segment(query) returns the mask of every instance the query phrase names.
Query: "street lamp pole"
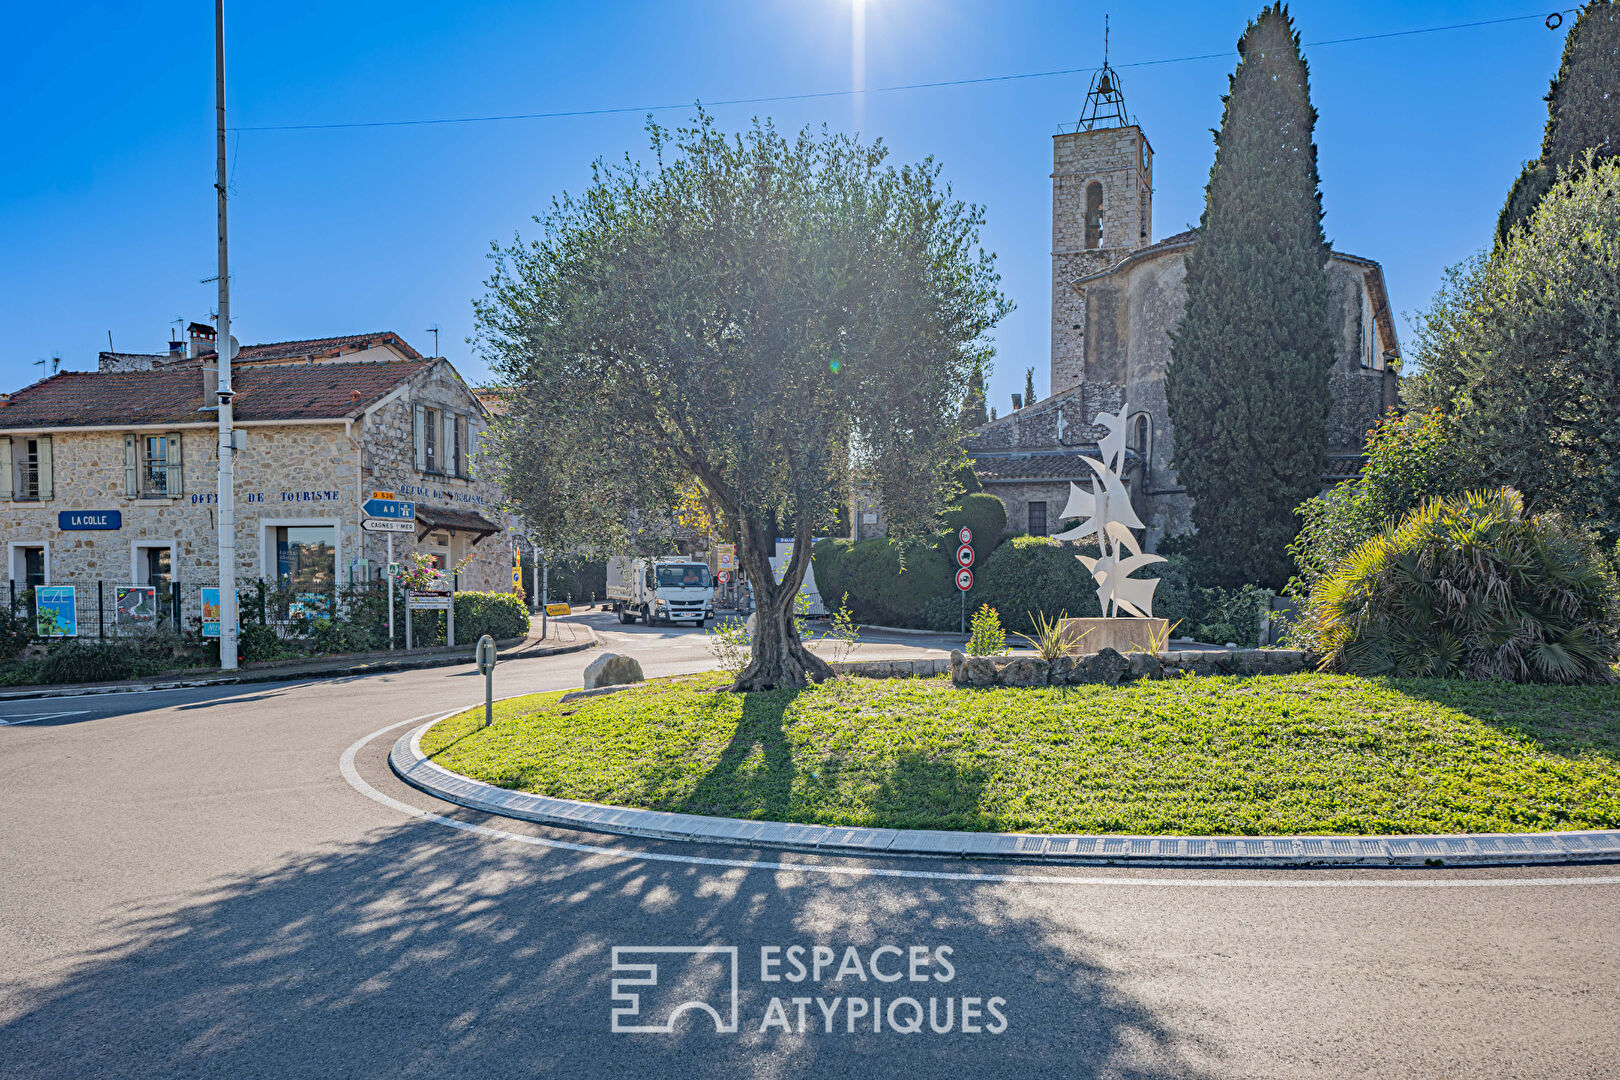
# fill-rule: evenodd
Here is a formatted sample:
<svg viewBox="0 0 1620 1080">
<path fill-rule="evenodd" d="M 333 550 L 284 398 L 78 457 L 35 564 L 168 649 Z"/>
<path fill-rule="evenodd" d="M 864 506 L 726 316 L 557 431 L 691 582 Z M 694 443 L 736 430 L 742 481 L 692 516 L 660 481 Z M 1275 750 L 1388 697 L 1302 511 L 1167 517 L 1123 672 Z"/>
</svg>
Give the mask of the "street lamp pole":
<svg viewBox="0 0 1620 1080">
<path fill-rule="evenodd" d="M 218 257 L 218 317 L 216 342 L 218 417 L 218 533 L 220 652 L 221 669 L 234 670 L 238 667 L 238 608 L 236 582 L 234 479 L 234 446 L 231 365 L 232 358 L 227 231 L 227 171 L 225 107 L 224 0 L 215 0 L 216 120 L 216 170 Z"/>
</svg>

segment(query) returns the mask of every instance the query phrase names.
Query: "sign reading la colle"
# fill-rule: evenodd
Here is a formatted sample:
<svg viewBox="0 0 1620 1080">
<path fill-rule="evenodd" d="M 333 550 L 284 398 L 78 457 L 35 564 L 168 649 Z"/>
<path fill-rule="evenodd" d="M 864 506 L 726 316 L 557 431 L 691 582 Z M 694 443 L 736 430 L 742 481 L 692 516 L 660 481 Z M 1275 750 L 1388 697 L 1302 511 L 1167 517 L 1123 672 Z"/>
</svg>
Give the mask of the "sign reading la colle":
<svg viewBox="0 0 1620 1080">
<path fill-rule="evenodd" d="M 58 528 L 62 531 L 117 530 L 122 527 L 122 512 L 115 510 L 100 510 L 98 511 L 61 511 L 58 515 Z"/>
</svg>

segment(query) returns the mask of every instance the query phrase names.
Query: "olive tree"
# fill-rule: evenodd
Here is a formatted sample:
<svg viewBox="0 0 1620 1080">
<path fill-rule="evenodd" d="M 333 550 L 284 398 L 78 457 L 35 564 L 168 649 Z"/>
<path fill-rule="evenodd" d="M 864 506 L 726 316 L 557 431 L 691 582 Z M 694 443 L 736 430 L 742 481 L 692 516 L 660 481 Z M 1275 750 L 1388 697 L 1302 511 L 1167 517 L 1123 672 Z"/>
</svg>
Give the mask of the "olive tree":
<svg viewBox="0 0 1620 1080">
<path fill-rule="evenodd" d="M 962 458 L 960 407 L 975 368 L 989 356 L 986 334 L 1007 311 L 992 256 L 977 246 L 983 211 L 954 199 L 932 159 L 896 169 L 883 146 L 808 129 L 789 139 L 759 120 L 743 133 L 727 136 L 702 112 L 691 126 L 671 131 L 649 123 L 653 162 L 597 163 L 585 191 L 557 197 L 534 238 L 497 249 L 486 293 L 476 304 L 479 348 L 506 386 L 510 410 L 494 434 L 496 470 L 513 508 L 536 533 L 606 552 L 620 549 L 646 508 L 675 506 L 694 485 L 722 537 L 736 544 L 739 564 L 753 588 L 758 616 L 751 661 L 734 682 L 737 691 L 801 686 L 830 672 L 798 639 L 792 609 L 811 556 L 811 543 L 858 484 L 878 499 L 893 533 L 921 532 L 949 500 Z M 778 527 L 794 538 L 793 552 L 779 576 L 770 566 Z"/>
</svg>

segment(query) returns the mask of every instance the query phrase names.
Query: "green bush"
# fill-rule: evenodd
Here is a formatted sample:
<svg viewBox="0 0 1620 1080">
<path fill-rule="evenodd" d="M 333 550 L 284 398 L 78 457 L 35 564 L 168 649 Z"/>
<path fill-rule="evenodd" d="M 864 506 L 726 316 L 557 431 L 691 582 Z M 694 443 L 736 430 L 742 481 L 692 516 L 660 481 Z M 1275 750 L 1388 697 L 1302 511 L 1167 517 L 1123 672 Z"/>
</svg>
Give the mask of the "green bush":
<svg viewBox="0 0 1620 1080">
<path fill-rule="evenodd" d="M 165 669 L 163 662 L 148 657 L 122 643 L 65 639 L 52 645 L 40 664 L 37 673 L 40 683 L 52 685 L 121 680 L 154 674 Z"/>
<path fill-rule="evenodd" d="M 1064 612 L 1070 617 L 1100 617 L 1096 581 L 1075 555 L 1084 549 L 1060 544 L 1050 537 L 1012 537 L 975 568 L 977 580 L 967 600 L 971 610 L 985 603 L 1000 612 L 1004 626 L 1010 631 L 1031 634 L 1038 632 L 1033 616 L 1040 613 L 1054 618 Z"/>
<path fill-rule="evenodd" d="M 241 627 L 238 644 L 240 661 L 244 663 L 265 662 L 295 657 L 302 654 L 280 638 L 273 626 L 260 622 L 244 622 Z"/>
<path fill-rule="evenodd" d="M 1506 679 L 1513 682 L 1610 683 L 1617 656 L 1617 588 L 1614 573 L 1588 536 L 1555 515 L 1526 516 L 1521 495 L 1505 488 L 1448 499 L 1434 499 L 1361 545 L 1313 589 L 1299 636 L 1323 652 L 1327 668 L 1350 673 Z"/>
<path fill-rule="evenodd" d="M 973 614 L 971 626 L 972 632 L 966 648 L 967 654 L 971 656 L 999 656 L 1007 654 L 1006 634 L 1000 622 L 998 612 L 987 604 L 982 606 Z"/>
<path fill-rule="evenodd" d="M 507 592 L 467 592 L 454 594 L 457 643 L 473 643 L 486 633 L 496 640 L 526 636 L 529 630 L 530 620 L 526 605 L 515 594 Z"/>
<path fill-rule="evenodd" d="M 847 595 L 850 609 L 860 623 L 906 627 L 926 627 L 925 612 L 938 619 L 940 606 L 929 602 L 948 596 L 954 599 L 954 534 L 923 540 L 895 540 L 880 538 L 856 542 L 845 540 L 822 540 L 811 552 L 818 592 L 824 597 Z M 945 546 L 947 539 L 952 542 L 948 552 Z"/>
<path fill-rule="evenodd" d="M 1467 488 L 1466 466 L 1451 423 L 1438 409 L 1419 413 L 1387 414 L 1367 434 L 1367 462 L 1359 479 L 1343 482 L 1324 494 L 1308 499 L 1295 511 L 1302 519 L 1301 529 L 1288 547 L 1298 572 L 1286 591 L 1302 600 L 1320 577 L 1332 571 L 1354 548 L 1432 497 L 1455 495 Z"/>
<path fill-rule="evenodd" d="M 0 605 L 0 660 L 12 659 L 20 655 L 30 642 L 33 635 L 33 628 L 30 623 L 29 611 L 26 605 L 20 605 L 13 609 L 10 605 Z"/>
<path fill-rule="evenodd" d="M 1233 642 L 1248 649 L 1261 644 L 1261 624 L 1270 607 L 1273 592 L 1255 585 L 1245 585 L 1239 588 L 1203 587 L 1200 582 L 1197 556 L 1187 554 L 1184 543 L 1166 557 L 1166 562 L 1148 567 L 1142 572 L 1146 576 L 1159 576 L 1160 584 L 1155 592 L 1153 614 L 1175 626 L 1174 635 L 1216 645 Z"/>
<path fill-rule="evenodd" d="M 953 555 L 957 542 L 957 532 L 965 525 L 974 533 L 972 542 L 977 558 L 983 559 L 1000 544 L 1007 520 L 1005 505 L 998 497 L 987 493 L 971 493 L 961 497 L 957 506 L 947 510 L 943 517 Z"/>
</svg>

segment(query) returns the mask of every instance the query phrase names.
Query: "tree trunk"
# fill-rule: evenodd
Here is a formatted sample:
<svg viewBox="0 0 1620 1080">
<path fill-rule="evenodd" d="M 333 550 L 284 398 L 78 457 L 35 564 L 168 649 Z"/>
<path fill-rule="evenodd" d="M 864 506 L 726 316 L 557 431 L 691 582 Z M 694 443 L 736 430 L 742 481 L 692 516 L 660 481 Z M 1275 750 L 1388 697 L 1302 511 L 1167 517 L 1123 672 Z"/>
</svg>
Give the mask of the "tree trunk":
<svg viewBox="0 0 1620 1080">
<path fill-rule="evenodd" d="M 744 525 L 738 538 L 738 558 L 752 585 L 756 599 L 755 624 L 750 661 L 738 676 L 732 689 L 738 692 L 804 687 L 812 681 L 819 682 L 833 675 L 830 666 L 807 649 L 799 637 L 794 621 L 794 606 L 809 560 L 809 527 L 802 525 L 796 529 L 794 554 L 779 584 L 768 563 L 775 541 L 762 535 L 765 530 Z"/>
</svg>

